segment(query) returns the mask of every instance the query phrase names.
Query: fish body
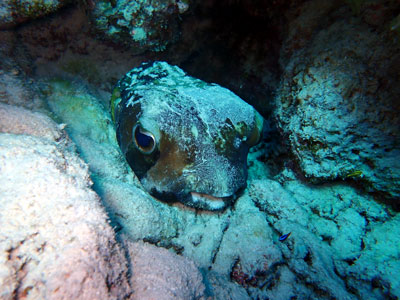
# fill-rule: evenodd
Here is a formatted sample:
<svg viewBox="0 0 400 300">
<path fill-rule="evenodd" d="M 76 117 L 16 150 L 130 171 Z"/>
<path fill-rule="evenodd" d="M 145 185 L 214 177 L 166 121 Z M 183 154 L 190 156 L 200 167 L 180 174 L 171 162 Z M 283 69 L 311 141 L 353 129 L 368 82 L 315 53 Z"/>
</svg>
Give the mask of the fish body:
<svg viewBox="0 0 400 300">
<path fill-rule="evenodd" d="M 279 241 L 283 242 L 284 241 L 291 235 L 291 232 L 287 233 L 289 234 L 285 234 L 279 237 Z"/>
<path fill-rule="evenodd" d="M 166 202 L 180 202 L 192 207 L 210 210 L 220 210 L 226 207 L 246 185 L 247 173 L 247 155 L 250 148 L 259 142 L 262 133 L 263 119 L 255 109 L 230 91 L 215 84 L 210 84 L 187 75 L 179 68 L 163 62 L 147 63 L 128 72 L 118 83 L 111 99 L 112 117 L 116 125 L 116 132 L 118 143 L 130 166 L 146 190 L 155 197 Z"/>
</svg>

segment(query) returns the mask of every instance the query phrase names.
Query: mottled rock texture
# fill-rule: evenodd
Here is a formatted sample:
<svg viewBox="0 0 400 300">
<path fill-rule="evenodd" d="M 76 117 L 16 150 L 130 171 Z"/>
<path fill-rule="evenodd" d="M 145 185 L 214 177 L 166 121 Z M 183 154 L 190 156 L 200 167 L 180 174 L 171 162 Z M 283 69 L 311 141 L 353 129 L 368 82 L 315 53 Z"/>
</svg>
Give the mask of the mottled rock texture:
<svg viewBox="0 0 400 300">
<path fill-rule="evenodd" d="M 289 24 L 289 34 L 283 45 L 281 55 L 281 64 L 284 71 L 280 88 L 276 100 L 276 118 L 279 128 L 287 139 L 291 151 L 298 161 L 300 167 L 305 176 L 317 181 L 332 179 L 353 179 L 362 182 L 368 191 L 378 192 L 385 197 L 391 199 L 400 199 L 400 113 L 400 86 L 398 82 L 400 71 L 400 45 L 397 41 L 397 33 L 391 31 L 389 25 L 395 16 L 394 12 L 399 9 L 400 3 L 393 1 L 387 6 L 369 2 L 362 6 L 358 15 L 354 16 L 348 5 L 341 5 L 334 1 L 309 1 L 299 11 L 299 16 Z M 367 14 L 375 9 L 375 17 Z"/>
<path fill-rule="evenodd" d="M 2 229 L 0 235 L 0 273 L 1 299 L 27 298 L 32 299 L 94 299 L 100 296 L 109 299 L 128 297 L 131 293 L 127 273 L 126 260 L 120 246 L 116 243 L 113 231 L 107 222 L 107 217 L 96 194 L 90 188 L 91 182 L 86 164 L 72 151 L 73 147 L 63 131 L 46 116 L 23 109 L 1 104 L 0 111 L 0 183 L 0 202 L 1 208 L 0 225 Z"/>
<path fill-rule="evenodd" d="M 119 1 L 111 1 L 97 0 L 95 1 L 90 1 L 89 9 L 91 12 L 93 24 L 101 34 L 100 36 L 104 37 L 116 43 L 135 47 L 134 52 L 142 52 L 147 50 L 158 51 L 165 50 L 166 46 L 179 39 L 180 32 L 179 28 L 180 18 L 180 14 L 184 13 L 189 7 L 189 1 L 185 0 L 151 1 L 148 0 L 136 1 L 123 0 Z"/>
<path fill-rule="evenodd" d="M 278 296 L 288 283 L 290 287 L 288 296 L 296 294 L 300 298 L 307 298 L 315 291 L 320 299 L 357 299 L 365 297 L 372 299 L 398 298 L 400 294 L 400 279 L 394 275 L 400 266 L 398 258 L 400 247 L 393 245 L 399 242 L 399 217 L 391 211 L 375 202 L 372 197 L 366 197 L 357 193 L 353 188 L 343 185 L 324 185 L 317 189 L 301 184 L 295 180 L 288 180 L 282 185 L 273 180 L 254 180 L 249 187 L 249 193 L 256 206 L 265 213 L 266 220 L 278 235 L 291 232 L 290 237 L 284 242 L 276 245 L 281 252 L 283 266 L 279 266 L 274 274 L 282 273 L 277 284 L 279 288 L 273 288 L 267 293 Z"/>
<path fill-rule="evenodd" d="M 145 299 L 175 299 L 179 300 L 194 299 L 205 299 L 204 296 L 205 287 L 203 283 L 203 279 L 195 264 L 189 259 L 175 254 L 165 249 L 144 243 L 128 243 L 129 254 L 132 258 L 131 263 L 133 273 L 138 274 L 132 278 L 132 287 L 135 292 L 133 298 L 138 300 Z"/>
<path fill-rule="evenodd" d="M 75 151 L 75 146 L 61 127 L 44 114 L 5 104 L 0 103 L 0 225 L 2 229 L 0 235 L 0 299 L 188 299 L 204 299 L 205 288 L 202 280 L 202 276 L 193 261 L 152 245 L 125 241 L 122 246 L 115 241 L 114 232 L 108 223 L 108 218 L 97 195 L 90 187 L 92 183 L 89 176 L 88 167 L 78 156 Z M 128 240 L 123 235 L 120 240 Z"/>
<path fill-rule="evenodd" d="M 5 0 L 0 2 L 0 29 L 3 29 L 11 27 L 26 21 L 35 19 L 49 14 L 56 11 L 67 4 L 74 1 L 70 0 L 9 0 Z"/>
</svg>

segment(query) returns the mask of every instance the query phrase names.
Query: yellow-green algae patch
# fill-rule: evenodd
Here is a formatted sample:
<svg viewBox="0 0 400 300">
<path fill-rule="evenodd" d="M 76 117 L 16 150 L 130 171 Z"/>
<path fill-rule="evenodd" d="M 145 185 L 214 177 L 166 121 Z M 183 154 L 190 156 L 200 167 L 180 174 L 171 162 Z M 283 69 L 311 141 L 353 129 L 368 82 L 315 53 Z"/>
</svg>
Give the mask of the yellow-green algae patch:
<svg viewBox="0 0 400 300">
<path fill-rule="evenodd" d="M 52 111 L 58 116 L 62 116 L 62 121 L 69 127 L 74 128 L 74 131 L 84 135 L 98 142 L 106 142 L 115 143 L 115 135 L 110 116 L 106 112 L 108 110 L 103 107 L 95 96 L 91 94 L 81 86 L 72 82 L 62 79 L 55 79 L 48 82 L 45 92 L 47 95 L 47 102 Z"/>
</svg>

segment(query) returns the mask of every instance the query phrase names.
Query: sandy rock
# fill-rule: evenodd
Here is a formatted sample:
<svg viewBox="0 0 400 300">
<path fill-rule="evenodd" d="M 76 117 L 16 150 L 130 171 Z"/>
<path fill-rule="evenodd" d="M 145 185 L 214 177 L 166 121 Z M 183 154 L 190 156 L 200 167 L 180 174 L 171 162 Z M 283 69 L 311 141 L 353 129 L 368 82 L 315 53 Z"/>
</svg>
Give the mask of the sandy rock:
<svg viewBox="0 0 400 300">
<path fill-rule="evenodd" d="M 235 207 L 235 212 L 231 217 L 229 221 L 229 225 L 224 232 L 216 257 L 211 269 L 243 288 L 245 288 L 252 299 L 259 297 L 266 297 L 270 291 L 264 288 L 278 284 L 279 267 L 283 264 L 281 251 L 274 243 L 275 235 L 266 220 L 263 212 L 256 208 L 250 197 L 245 195 L 237 200 Z"/>
<path fill-rule="evenodd" d="M 136 186 L 131 184 L 123 183 L 118 180 L 109 179 L 105 180 L 100 180 L 96 182 L 96 190 L 102 198 L 104 204 L 111 217 L 112 223 L 122 233 L 126 234 L 132 241 L 143 240 L 153 243 L 161 243 L 161 245 L 170 245 L 172 239 L 176 237 L 178 228 L 180 227 L 180 220 L 176 215 L 175 210 L 161 203 Z"/>
<path fill-rule="evenodd" d="M 290 193 L 281 187 L 274 181 L 269 182 L 255 181 L 250 188 L 250 195 L 260 209 L 266 212 L 266 218 L 278 233 L 278 236 L 274 236 L 276 243 L 276 247 L 282 251 L 282 255 L 281 264 L 288 267 L 290 271 L 284 271 L 287 277 L 283 277 L 283 282 L 289 282 L 287 279 L 294 276 L 297 280 L 293 283 L 293 289 L 297 289 L 299 293 L 307 297 L 314 294 L 314 291 L 308 289 L 311 286 L 317 288 L 324 297 L 336 297 L 342 299 L 353 299 L 354 297 L 347 293 L 344 282 L 334 273 L 334 263 L 335 257 L 333 250 L 327 245 L 321 242 L 318 236 L 314 235 L 308 226 L 312 215 L 309 208 L 300 205 Z M 278 241 L 279 235 L 291 233 L 290 237 L 286 241 L 282 243 Z M 279 271 L 282 267 L 278 266 Z"/>
<path fill-rule="evenodd" d="M 15 134 L 22 134 L 40 137 L 50 140 L 58 141 L 65 137 L 65 133 L 60 126 L 56 124 L 47 116 L 41 113 L 29 111 L 23 108 L 0 103 L 0 132 Z"/>
<path fill-rule="evenodd" d="M 351 261 L 353 259 L 359 255 L 362 249 L 362 243 L 360 238 L 364 233 L 366 229 L 366 222 L 365 218 L 360 215 L 356 210 L 352 208 L 348 208 L 335 219 L 335 221 L 338 225 L 337 231 L 335 237 L 332 242 L 332 247 L 336 249 L 338 258 L 345 260 L 347 259 Z"/>
<path fill-rule="evenodd" d="M 156 247 L 146 243 L 128 243 L 128 250 L 131 257 L 132 277 L 132 286 L 134 290 L 134 294 L 132 299 L 176 299 L 180 300 L 193 299 L 205 299 L 205 287 L 202 281 L 202 276 L 193 262 L 187 258 L 172 253 L 165 249 Z"/>
<path fill-rule="evenodd" d="M 69 151 L 62 142 L 58 143 L 56 139 L 62 134 L 58 126 L 43 115 L 29 112 L 20 108 L 11 108 L 2 104 L 1 112 L 9 112 L 8 118 L 1 121 L 14 121 L 15 128 L 2 125 L 0 137 L 0 203 L 1 207 L 0 218 L 1 234 L 0 241 L 0 284 L 2 288 L 0 298 L 5 299 L 23 298 L 34 299 L 95 299 L 101 297 L 105 299 L 114 299 L 130 296 L 130 289 L 127 278 L 126 260 L 120 246 L 116 243 L 113 232 L 107 221 L 107 217 L 96 194 L 90 189 L 91 181 L 89 177 L 87 165 L 73 152 Z M 28 126 L 30 121 L 38 128 Z"/>
<path fill-rule="evenodd" d="M 31 109 L 38 109 L 42 107 L 43 103 L 42 99 L 38 96 L 38 89 L 36 84 L 31 80 L 26 77 L 16 65 L 15 68 L 10 68 L 9 72 L 0 71 L 0 102 L 12 105 L 20 106 Z"/>
<path fill-rule="evenodd" d="M 214 262 L 223 238 L 225 232 L 229 225 L 232 213 L 229 209 L 226 212 L 216 215 L 206 212 L 195 212 L 185 211 L 185 213 L 181 215 L 182 219 L 182 226 L 178 236 L 173 239 L 173 244 L 182 250 L 183 255 L 192 259 L 199 265 L 199 267 L 205 270 L 212 268 Z"/>
</svg>

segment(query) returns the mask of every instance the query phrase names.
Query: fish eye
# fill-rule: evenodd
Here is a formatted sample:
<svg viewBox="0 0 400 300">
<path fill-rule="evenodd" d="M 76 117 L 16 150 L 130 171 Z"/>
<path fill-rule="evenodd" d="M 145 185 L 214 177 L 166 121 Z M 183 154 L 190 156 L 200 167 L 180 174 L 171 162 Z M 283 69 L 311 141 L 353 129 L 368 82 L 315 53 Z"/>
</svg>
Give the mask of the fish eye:
<svg viewBox="0 0 400 300">
<path fill-rule="evenodd" d="M 151 132 L 145 130 L 139 125 L 141 124 L 136 124 L 133 129 L 134 143 L 137 149 L 144 154 L 152 154 L 156 147 L 156 140 L 154 136 Z"/>
</svg>

